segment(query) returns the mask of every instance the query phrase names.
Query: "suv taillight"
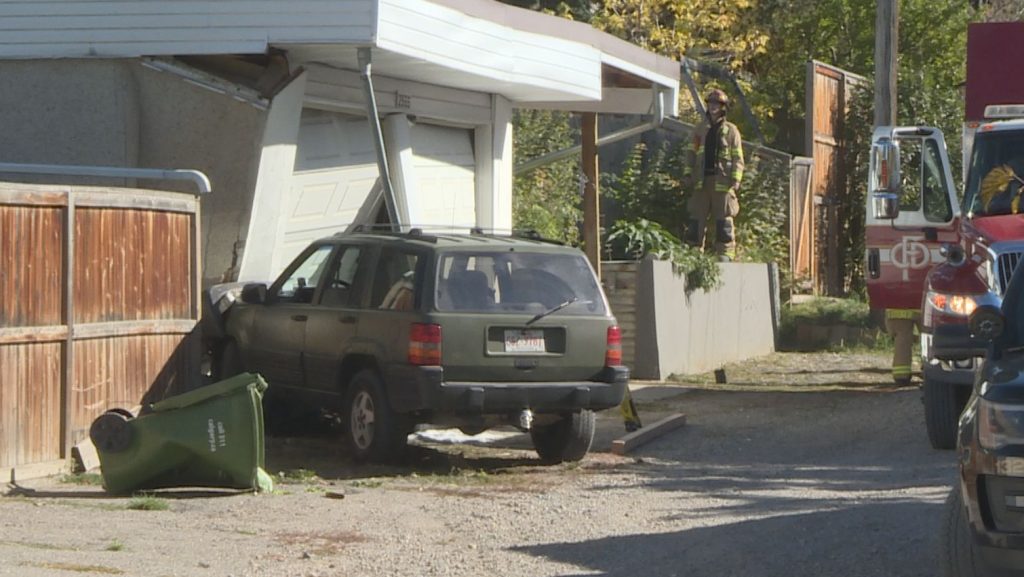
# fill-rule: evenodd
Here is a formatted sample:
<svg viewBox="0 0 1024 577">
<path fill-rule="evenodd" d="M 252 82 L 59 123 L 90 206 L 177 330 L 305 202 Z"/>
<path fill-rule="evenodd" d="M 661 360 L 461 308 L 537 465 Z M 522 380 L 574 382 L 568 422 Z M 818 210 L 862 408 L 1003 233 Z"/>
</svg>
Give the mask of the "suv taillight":
<svg viewBox="0 0 1024 577">
<path fill-rule="evenodd" d="M 408 353 L 408 362 L 414 365 L 441 365 L 441 345 L 442 341 L 441 326 L 436 324 L 418 323 L 413 323 L 410 328 L 410 335 Z"/>
<path fill-rule="evenodd" d="M 622 365 L 622 359 L 621 330 L 619 326 L 610 326 L 607 330 L 607 344 L 605 360 L 605 366 L 611 367 Z"/>
</svg>

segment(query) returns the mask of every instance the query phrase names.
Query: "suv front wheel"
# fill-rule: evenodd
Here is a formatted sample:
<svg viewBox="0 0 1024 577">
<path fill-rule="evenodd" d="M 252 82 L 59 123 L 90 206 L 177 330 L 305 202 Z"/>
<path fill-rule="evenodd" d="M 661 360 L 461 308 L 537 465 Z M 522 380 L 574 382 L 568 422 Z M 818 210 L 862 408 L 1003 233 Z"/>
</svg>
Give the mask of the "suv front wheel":
<svg viewBox="0 0 1024 577">
<path fill-rule="evenodd" d="M 582 410 L 565 416 L 556 422 L 547 425 L 531 427 L 530 432 L 534 447 L 541 459 L 546 463 L 556 463 L 582 460 L 589 450 L 593 441 L 595 430 L 595 413 L 590 410 Z"/>
<path fill-rule="evenodd" d="M 404 418 L 392 411 L 386 398 L 380 379 L 373 370 L 363 370 L 354 376 L 348 386 L 345 418 L 347 438 L 352 455 L 356 461 L 386 462 L 399 459 L 404 452 L 409 431 Z"/>
</svg>

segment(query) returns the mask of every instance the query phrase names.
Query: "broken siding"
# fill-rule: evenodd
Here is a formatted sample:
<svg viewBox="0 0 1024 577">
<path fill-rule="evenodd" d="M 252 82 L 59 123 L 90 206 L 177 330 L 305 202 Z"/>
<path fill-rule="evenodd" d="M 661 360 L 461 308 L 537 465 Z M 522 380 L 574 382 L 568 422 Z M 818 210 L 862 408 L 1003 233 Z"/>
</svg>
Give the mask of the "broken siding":
<svg viewBox="0 0 1024 577">
<path fill-rule="evenodd" d="M 270 43 L 370 43 L 375 36 L 376 0 L 292 0 L 286 3 L 275 0 L 167 0 L 163 1 L 48 1 L 0 3 L 0 58 L 105 57 L 134 57 L 148 55 L 239 53 L 264 53 Z"/>
</svg>

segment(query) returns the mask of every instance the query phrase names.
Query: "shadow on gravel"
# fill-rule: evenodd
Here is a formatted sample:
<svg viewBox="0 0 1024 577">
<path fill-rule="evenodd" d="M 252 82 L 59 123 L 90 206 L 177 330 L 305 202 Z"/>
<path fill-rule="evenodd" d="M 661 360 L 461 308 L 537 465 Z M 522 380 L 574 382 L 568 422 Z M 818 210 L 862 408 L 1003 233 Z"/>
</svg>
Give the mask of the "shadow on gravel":
<svg viewBox="0 0 1024 577">
<path fill-rule="evenodd" d="M 884 504 L 853 505 L 833 510 L 777 516 L 660 534 L 630 534 L 581 542 L 548 544 L 512 548 L 518 552 L 590 569 L 601 575 L 652 575 L 690 577 L 753 576 L 762 577 L 874 577 L 897 574 L 902 577 L 937 575 L 938 528 L 941 522 L 942 504 L 897 501 Z M 891 538 L 909 533 L 909 527 L 936 527 L 930 536 Z M 753 507 L 746 511 L 747 516 L 765 515 L 766 511 Z M 622 533 L 630 532 L 630 519 L 623 517 Z"/>
</svg>

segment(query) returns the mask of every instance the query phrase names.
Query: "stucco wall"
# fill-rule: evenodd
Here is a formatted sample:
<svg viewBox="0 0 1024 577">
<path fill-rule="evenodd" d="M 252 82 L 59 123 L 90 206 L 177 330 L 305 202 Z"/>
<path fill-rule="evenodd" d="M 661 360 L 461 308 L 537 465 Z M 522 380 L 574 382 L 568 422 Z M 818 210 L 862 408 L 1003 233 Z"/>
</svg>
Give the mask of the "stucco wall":
<svg viewBox="0 0 1024 577">
<path fill-rule="evenodd" d="M 138 60 L 31 60 L 0 62 L 0 122 L 6 138 L 0 139 L 0 161 L 9 162 L 201 169 L 210 177 L 213 193 L 202 200 L 203 278 L 205 282 L 216 281 L 232 265 L 232 250 L 236 241 L 245 238 L 258 163 L 266 112 L 225 95 L 189 83 L 176 76 L 146 68 Z M 140 182 L 135 184 L 193 192 L 189 184 Z M 116 185 L 124 182 L 92 179 L 91 183 Z M 36 179 L 3 175 L 6 179 L 40 181 Z"/>
</svg>

